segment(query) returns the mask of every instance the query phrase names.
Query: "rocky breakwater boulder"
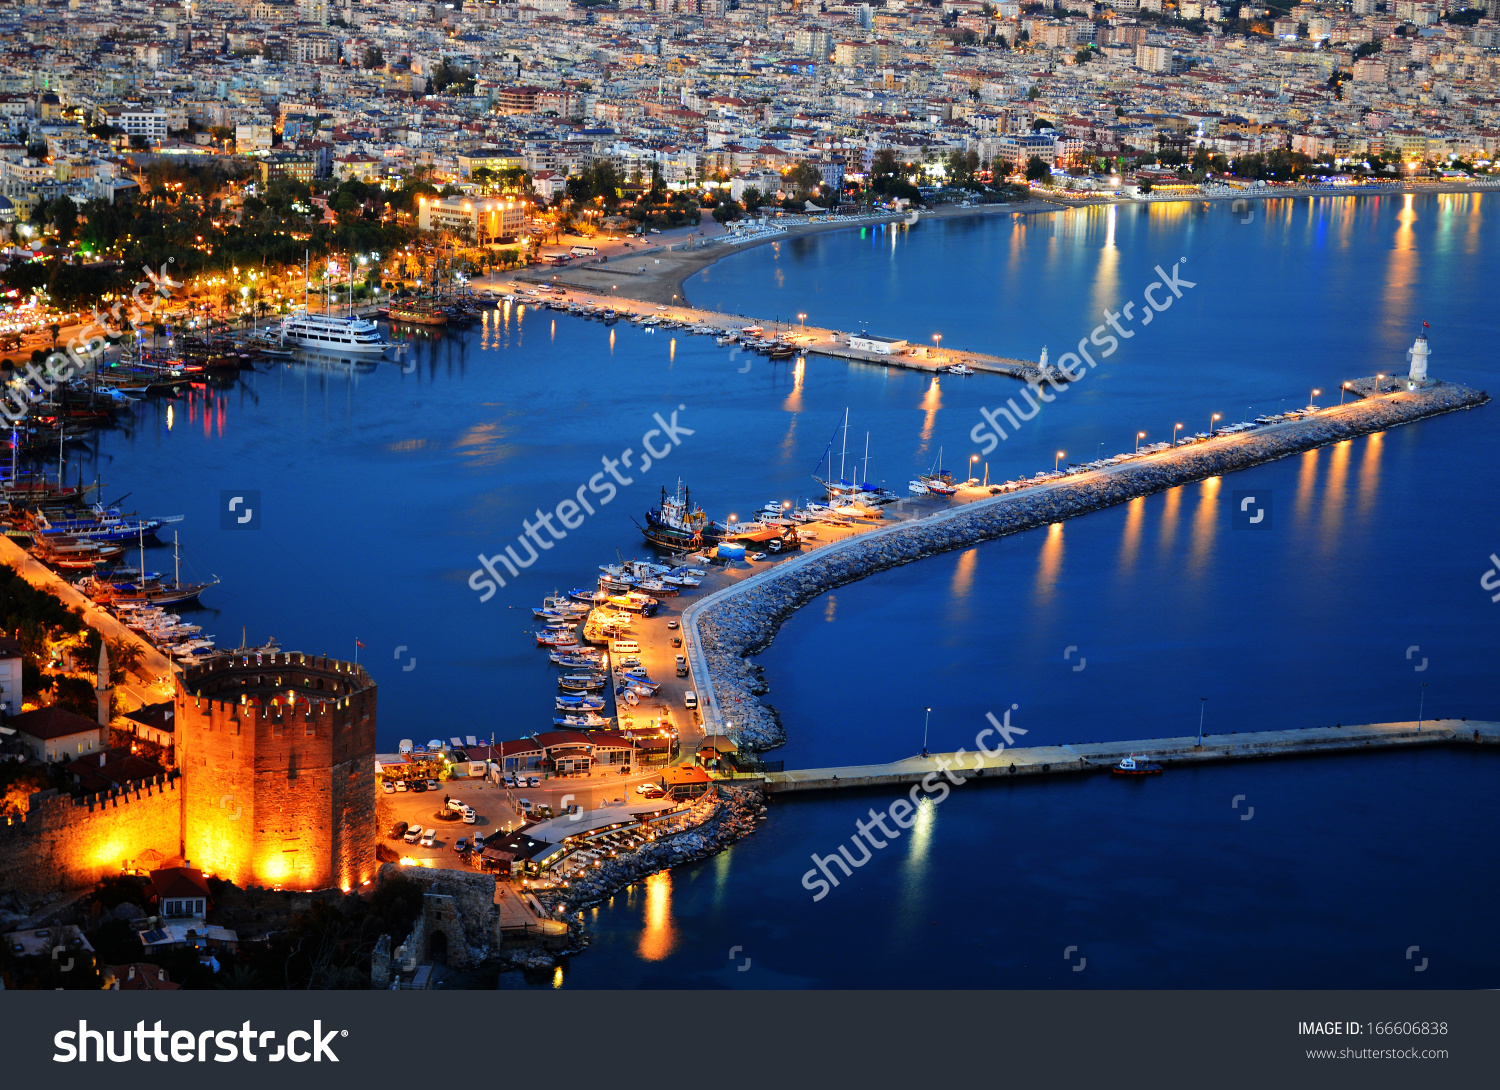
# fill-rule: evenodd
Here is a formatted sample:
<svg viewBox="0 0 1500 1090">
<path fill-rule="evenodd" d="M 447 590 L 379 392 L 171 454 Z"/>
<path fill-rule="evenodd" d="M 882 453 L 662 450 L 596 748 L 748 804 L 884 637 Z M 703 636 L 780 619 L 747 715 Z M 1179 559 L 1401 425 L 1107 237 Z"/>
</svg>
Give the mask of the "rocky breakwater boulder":
<svg viewBox="0 0 1500 1090">
<path fill-rule="evenodd" d="M 755 787 L 732 787 L 716 784 L 699 804 L 709 812 L 702 822 L 675 835 L 665 836 L 610 861 L 585 878 L 575 879 L 567 889 L 540 892 L 538 896 L 546 908 L 555 915 L 561 912 L 569 913 L 605 899 L 617 891 L 665 868 L 701 859 L 716 854 L 750 833 L 766 813 L 763 793 Z"/>
<path fill-rule="evenodd" d="M 1066 478 L 948 509 L 934 515 L 862 534 L 779 563 L 766 577 L 724 591 L 697 613 L 695 624 L 720 718 L 732 728 L 742 749 L 761 751 L 781 745 L 785 736 L 775 709 L 757 697 L 767 689 L 760 671 L 747 657 L 769 645 L 781 623 L 801 606 L 829 590 L 901 564 L 1052 523 L 1194 481 L 1211 478 L 1426 417 L 1484 404 L 1488 394 L 1457 384 L 1439 383 L 1395 396 L 1359 401 L 1332 412 L 1261 430 L 1194 443 L 1110 470 Z"/>
</svg>

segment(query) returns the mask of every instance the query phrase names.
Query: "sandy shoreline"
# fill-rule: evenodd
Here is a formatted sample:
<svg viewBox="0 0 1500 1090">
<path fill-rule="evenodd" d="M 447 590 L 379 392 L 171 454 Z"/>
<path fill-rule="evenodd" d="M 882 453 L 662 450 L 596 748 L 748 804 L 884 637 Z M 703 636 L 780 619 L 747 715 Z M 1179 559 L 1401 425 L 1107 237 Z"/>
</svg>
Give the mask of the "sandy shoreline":
<svg viewBox="0 0 1500 1090">
<path fill-rule="evenodd" d="M 604 263 L 572 266 L 559 270 L 536 269 L 516 275 L 515 279 L 537 283 L 554 282 L 574 290 L 658 304 L 690 306 L 683 286 L 688 278 L 725 258 L 767 244 L 835 230 L 846 230 L 881 223 L 901 223 L 905 215 L 893 215 L 881 218 L 793 224 L 783 233 L 751 239 L 741 243 L 716 242 L 689 250 L 655 250 L 621 256 Z M 1034 214 L 1061 211 L 1069 206 L 1036 199 L 1017 203 L 967 207 L 949 206 L 921 214 L 923 219 L 1000 214 Z"/>
</svg>

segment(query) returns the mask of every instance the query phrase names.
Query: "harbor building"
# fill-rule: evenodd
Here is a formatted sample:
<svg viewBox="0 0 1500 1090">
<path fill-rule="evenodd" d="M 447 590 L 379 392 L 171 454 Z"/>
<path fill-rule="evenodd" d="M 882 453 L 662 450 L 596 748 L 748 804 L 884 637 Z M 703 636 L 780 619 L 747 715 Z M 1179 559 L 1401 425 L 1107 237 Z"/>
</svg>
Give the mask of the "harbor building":
<svg viewBox="0 0 1500 1090">
<path fill-rule="evenodd" d="M 174 732 L 182 775 L 183 852 L 196 866 L 238 885 L 308 890 L 334 887 L 351 888 L 375 877 L 376 825 L 374 786 L 376 687 L 364 669 L 355 664 L 297 653 L 243 654 L 189 669 L 179 680 L 175 701 Z"/>
<path fill-rule="evenodd" d="M 421 200 L 419 207 L 419 228 L 424 231 L 449 231 L 479 245 L 513 240 L 525 232 L 527 208 L 526 202 L 501 198 L 476 198 L 452 197 Z"/>
</svg>

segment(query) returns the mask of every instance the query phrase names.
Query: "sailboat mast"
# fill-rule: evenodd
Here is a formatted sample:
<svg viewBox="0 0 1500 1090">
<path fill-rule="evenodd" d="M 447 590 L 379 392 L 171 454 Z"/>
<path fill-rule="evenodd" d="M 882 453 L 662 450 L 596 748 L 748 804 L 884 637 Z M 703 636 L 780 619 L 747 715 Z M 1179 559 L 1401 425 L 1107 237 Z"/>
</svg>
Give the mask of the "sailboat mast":
<svg viewBox="0 0 1500 1090">
<path fill-rule="evenodd" d="M 144 593 L 145 585 L 145 574 L 144 535 L 143 521 L 138 521 L 138 526 L 140 557 L 139 588 Z"/>
<path fill-rule="evenodd" d="M 862 488 L 868 481 L 869 438 L 869 433 L 867 430 L 866 439 L 865 453 L 864 457 L 861 482 L 858 482 Z"/>
<path fill-rule="evenodd" d="M 178 533 L 174 530 L 174 586 L 180 587 L 180 551 L 178 541 Z"/>
<path fill-rule="evenodd" d="M 845 473 L 845 466 L 847 451 L 848 409 L 846 406 L 846 411 L 845 420 L 843 426 L 843 439 L 841 453 L 840 478 L 840 484 L 846 480 Z"/>
</svg>

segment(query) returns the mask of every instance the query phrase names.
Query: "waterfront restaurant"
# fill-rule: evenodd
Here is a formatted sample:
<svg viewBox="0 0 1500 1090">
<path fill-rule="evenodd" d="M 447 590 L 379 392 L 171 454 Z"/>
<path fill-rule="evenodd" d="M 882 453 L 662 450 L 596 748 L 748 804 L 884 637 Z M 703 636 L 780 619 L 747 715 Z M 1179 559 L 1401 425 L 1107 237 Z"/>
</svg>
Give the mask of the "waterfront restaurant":
<svg viewBox="0 0 1500 1090">
<path fill-rule="evenodd" d="M 711 780 L 709 774 L 705 769 L 696 767 L 675 767 L 665 770 L 661 782 L 667 798 L 680 801 L 699 797 L 708 790 Z"/>
</svg>

